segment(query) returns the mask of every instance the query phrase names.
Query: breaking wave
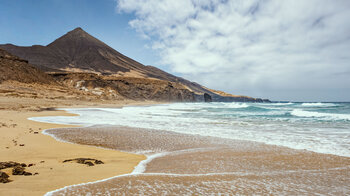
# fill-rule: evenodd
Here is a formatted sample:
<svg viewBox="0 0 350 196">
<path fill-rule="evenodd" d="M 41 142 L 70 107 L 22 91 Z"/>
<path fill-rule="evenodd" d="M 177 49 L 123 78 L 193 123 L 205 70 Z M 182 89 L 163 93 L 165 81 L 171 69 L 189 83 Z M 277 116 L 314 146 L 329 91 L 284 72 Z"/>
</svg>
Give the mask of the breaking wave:
<svg viewBox="0 0 350 196">
<path fill-rule="evenodd" d="M 290 113 L 293 115 L 299 117 L 307 117 L 312 118 L 314 117 L 319 118 L 323 118 L 327 120 L 350 120 L 350 114 L 345 114 L 327 113 L 322 113 L 318 112 L 306 111 L 299 109 L 295 109 Z"/>
<path fill-rule="evenodd" d="M 332 103 L 324 103 L 318 102 L 316 103 L 302 103 L 301 106 L 308 107 L 332 107 L 337 106 L 336 104 Z"/>
</svg>

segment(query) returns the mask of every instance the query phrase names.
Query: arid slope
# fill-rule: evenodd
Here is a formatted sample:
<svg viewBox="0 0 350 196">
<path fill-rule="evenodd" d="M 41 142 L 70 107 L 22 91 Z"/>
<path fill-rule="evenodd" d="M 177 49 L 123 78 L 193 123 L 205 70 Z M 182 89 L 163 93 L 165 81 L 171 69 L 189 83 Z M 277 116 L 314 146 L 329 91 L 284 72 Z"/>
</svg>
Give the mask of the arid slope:
<svg viewBox="0 0 350 196">
<path fill-rule="evenodd" d="M 203 101 L 203 94 L 206 93 L 210 95 L 214 101 L 240 101 L 261 102 L 265 100 L 244 96 L 238 96 L 212 90 L 180 77 L 175 76 L 152 66 L 146 66 L 120 53 L 101 41 L 97 39 L 78 27 L 52 42 L 46 46 L 35 45 L 28 47 L 17 46 L 10 44 L 0 45 L 0 48 L 4 49 L 13 54 L 19 56 L 43 71 L 50 72 L 55 75 L 60 72 L 71 73 L 92 73 L 102 76 L 119 77 L 126 77 L 125 81 L 131 78 L 140 78 L 139 83 L 148 84 L 142 86 L 146 88 L 149 95 L 141 96 L 132 89 L 127 94 L 119 93 L 123 97 L 137 99 L 153 99 L 152 94 L 157 94 L 155 100 L 164 99 L 168 101 L 170 96 L 175 96 L 169 100 L 176 101 Z M 170 94 L 159 96 L 158 91 L 163 89 Z M 168 83 L 169 81 L 174 88 L 165 88 L 164 85 Z M 179 87 L 181 92 L 172 92 Z M 106 79 L 103 77 L 98 77 L 99 81 Z M 154 79 L 160 80 L 155 83 Z M 106 81 L 103 83 L 110 83 L 110 81 Z M 156 85 L 162 83 L 161 87 Z M 189 93 L 194 93 L 190 97 Z M 153 87 L 157 88 L 151 90 Z"/>
</svg>

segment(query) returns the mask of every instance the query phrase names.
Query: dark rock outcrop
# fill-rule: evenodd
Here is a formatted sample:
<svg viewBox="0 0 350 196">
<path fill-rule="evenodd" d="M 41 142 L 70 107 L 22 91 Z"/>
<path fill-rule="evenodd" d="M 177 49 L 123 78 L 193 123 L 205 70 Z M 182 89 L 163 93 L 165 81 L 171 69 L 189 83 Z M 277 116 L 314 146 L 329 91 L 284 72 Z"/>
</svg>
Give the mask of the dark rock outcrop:
<svg viewBox="0 0 350 196">
<path fill-rule="evenodd" d="M 212 102 L 212 98 L 211 97 L 208 93 L 204 93 L 204 101 L 207 102 Z"/>
<path fill-rule="evenodd" d="M 272 102 L 268 99 L 263 99 L 261 100 L 265 103 L 270 103 Z"/>
<path fill-rule="evenodd" d="M 29 176 L 33 174 L 30 172 L 25 171 L 25 167 L 27 167 L 27 164 L 23 163 L 13 162 L 14 161 L 9 161 L 7 162 L 0 162 L 0 170 L 8 168 L 13 168 L 12 171 L 12 175 L 20 175 Z M 11 182 L 8 175 L 4 172 L 0 171 L 0 183 L 6 183 Z M 33 166 L 35 164 L 29 164 L 29 165 Z"/>
<path fill-rule="evenodd" d="M 100 160 L 89 158 L 76 158 L 74 159 L 68 159 L 63 161 L 63 163 L 70 162 L 75 162 L 80 164 L 84 164 L 90 166 L 94 166 L 94 164 L 104 164 L 104 162 Z"/>
<path fill-rule="evenodd" d="M 12 170 L 12 175 L 23 175 L 28 176 L 33 174 L 29 172 L 26 172 L 24 167 L 20 166 L 15 166 Z"/>
<path fill-rule="evenodd" d="M 0 183 L 7 183 L 12 181 L 9 179 L 9 175 L 7 173 L 0 171 Z"/>
<path fill-rule="evenodd" d="M 258 103 L 267 102 L 271 102 L 270 100 L 266 99 L 255 98 L 243 96 L 232 97 L 230 96 L 225 96 L 215 95 L 216 94 L 212 95 L 212 98 L 214 102 L 249 102 Z"/>
<path fill-rule="evenodd" d="M 83 164 L 85 164 L 89 166 L 94 166 L 94 165 L 91 161 L 87 161 Z"/>
<path fill-rule="evenodd" d="M 19 166 L 21 167 L 25 167 L 28 166 L 24 163 L 21 163 L 10 161 L 6 162 L 0 162 L 0 170 L 8 168 L 11 168 Z"/>
<path fill-rule="evenodd" d="M 95 160 L 94 163 L 97 164 L 104 164 L 104 162 L 100 160 Z"/>
</svg>

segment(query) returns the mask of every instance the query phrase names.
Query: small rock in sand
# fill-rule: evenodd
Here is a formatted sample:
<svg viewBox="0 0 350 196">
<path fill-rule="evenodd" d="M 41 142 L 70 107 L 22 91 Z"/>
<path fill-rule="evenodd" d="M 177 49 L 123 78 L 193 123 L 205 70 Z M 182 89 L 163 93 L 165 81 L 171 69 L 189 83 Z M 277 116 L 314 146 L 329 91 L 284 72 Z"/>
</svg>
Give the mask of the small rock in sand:
<svg viewBox="0 0 350 196">
<path fill-rule="evenodd" d="M 22 175 L 27 176 L 31 176 L 33 174 L 29 172 L 26 172 Z"/>
<path fill-rule="evenodd" d="M 0 183 L 7 183 L 12 181 L 10 180 L 9 179 L 9 175 L 4 172 L 0 171 Z"/>
<path fill-rule="evenodd" d="M 94 166 L 94 164 L 90 161 L 86 161 L 85 164 L 89 166 Z"/>
<path fill-rule="evenodd" d="M 25 168 L 21 166 L 15 166 L 12 171 L 12 174 L 15 175 L 20 175 L 29 176 L 33 174 L 30 172 L 25 171 Z"/>
<path fill-rule="evenodd" d="M 100 160 L 95 160 L 95 162 L 93 163 L 98 164 L 104 164 L 104 162 Z"/>
<path fill-rule="evenodd" d="M 3 169 L 9 168 L 17 166 L 21 166 L 21 164 L 16 162 L 10 161 L 6 162 L 0 162 L 0 170 Z"/>
<path fill-rule="evenodd" d="M 63 163 L 68 162 L 75 162 L 81 164 L 85 164 L 89 166 L 94 166 L 94 162 L 96 164 L 104 164 L 104 162 L 100 160 L 89 158 L 77 158 L 73 159 L 68 159 L 63 161 Z"/>
<path fill-rule="evenodd" d="M 17 166 L 12 169 L 12 174 L 15 175 L 24 175 L 25 171 L 25 168 L 24 168 L 20 166 Z"/>
</svg>

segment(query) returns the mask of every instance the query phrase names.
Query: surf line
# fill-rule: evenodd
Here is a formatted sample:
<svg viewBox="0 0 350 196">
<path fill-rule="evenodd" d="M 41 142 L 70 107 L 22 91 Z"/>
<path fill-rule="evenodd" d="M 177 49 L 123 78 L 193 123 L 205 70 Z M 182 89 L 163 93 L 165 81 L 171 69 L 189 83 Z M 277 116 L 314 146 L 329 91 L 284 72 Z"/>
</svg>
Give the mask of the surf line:
<svg viewBox="0 0 350 196">
<path fill-rule="evenodd" d="M 66 186 L 46 193 L 44 196 L 50 196 L 54 195 L 55 192 L 57 192 L 80 186 L 98 183 L 100 182 L 104 182 L 110 180 L 122 177 L 130 176 L 147 175 L 171 175 L 175 176 L 177 175 L 181 175 L 183 174 L 162 173 L 143 173 L 146 169 L 147 164 L 151 162 L 153 160 L 160 157 L 166 156 L 172 154 L 176 154 L 189 152 L 193 152 L 211 149 L 216 149 L 214 148 L 195 148 L 193 149 L 187 149 L 175 151 L 167 152 L 162 152 L 148 155 L 142 154 L 146 156 L 145 160 L 139 162 L 139 164 L 135 166 L 133 171 L 131 172 L 132 173 L 119 175 L 104 179 L 96 181 L 84 183 L 75 184 Z M 67 141 L 59 139 L 61 140 L 58 141 L 66 142 Z M 184 174 L 183 176 L 189 175 L 193 175 L 191 174 Z M 48 135 L 52 136 L 52 134 L 46 133 Z M 110 149 L 111 148 L 104 148 L 106 149 Z M 116 149 L 111 149 L 113 150 L 118 150 Z M 206 174 L 201 174 L 204 175 L 208 175 Z M 72 142 L 67 142 L 70 143 Z M 127 152 L 130 153 L 132 152 Z M 139 153 L 134 153 L 137 154 Z"/>
<path fill-rule="evenodd" d="M 46 193 L 45 196 L 49 196 L 53 195 L 57 192 L 67 190 L 71 188 L 87 185 L 103 182 L 110 180 L 124 177 L 135 176 L 170 176 L 174 177 L 189 176 L 221 176 L 230 175 L 243 176 L 241 177 L 248 176 L 257 176 L 255 175 L 263 176 L 280 175 L 278 174 L 289 172 L 287 173 L 310 172 L 325 172 L 331 170 L 339 170 L 346 169 L 350 168 L 350 166 L 346 167 L 334 168 L 326 169 L 325 171 L 319 170 L 295 170 L 279 172 L 263 172 L 259 173 L 253 172 L 229 172 L 217 173 L 187 174 L 165 173 L 143 173 L 146 171 L 147 165 L 155 159 L 169 155 L 182 154 L 193 152 L 205 151 L 215 149 L 219 147 L 212 147 L 210 148 L 196 148 L 179 150 L 175 151 L 171 151 L 155 153 L 150 153 L 150 150 L 144 151 L 133 152 L 127 151 L 122 151 L 123 152 L 146 155 L 146 159 L 141 161 L 136 165 L 131 173 L 119 175 L 104 179 L 101 180 L 84 183 L 75 184 L 66 186 Z M 53 129 L 47 129 L 42 132 L 43 134 L 48 135 L 52 137 L 57 141 L 69 143 L 76 144 L 76 143 L 66 141 L 58 138 L 53 134 L 46 132 Z M 92 145 L 87 145 L 89 146 L 111 150 L 110 148 L 99 147 Z M 70 128 L 57 128 L 60 129 L 72 129 Z M 117 149 L 112 149 L 113 150 L 121 151 Z M 84 127 L 90 127 L 89 125 Z M 80 127 L 74 127 L 77 128 L 82 128 Z"/>
<path fill-rule="evenodd" d="M 291 173 L 317 172 L 326 172 L 334 170 L 340 170 L 349 169 L 350 166 L 333 168 L 330 168 L 322 170 L 317 169 L 311 170 L 293 170 L 287 171 L 263 172 L 259 173 L 255 172 L 230 172 L 216 173 L 194 174 L 187 174 L 165 173 L 143 173 L 146 169 L 147 164 L 153 160 L 160 157 L 166 156 L 171 154 L 182 153 L 192 151 L 203 150 L 206 148 L 198 148 L 196 149 L 189 149 L 170 152 L 166 152 L 156 153 L 151 155 L 145 156 L 148 158 L 142 161 L 136 166 L 132 172 L 128 174 L 124 174 L 92 182 L 83 183 L 71 185 L 66 186 L 46 193 L 44 196 L 53 196 L 57 192 L 67 190 L 71 188 L 87 185 L 103 182 L 110 180 L 124 177 L 135 176 L 170 176 L 174 177 L 191 176 L 219 176 L 234 175 L 242 177 L 247 176 L 270 176 Z"/>
</svg>

